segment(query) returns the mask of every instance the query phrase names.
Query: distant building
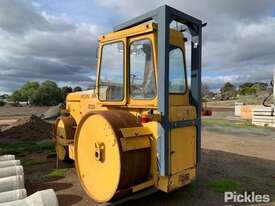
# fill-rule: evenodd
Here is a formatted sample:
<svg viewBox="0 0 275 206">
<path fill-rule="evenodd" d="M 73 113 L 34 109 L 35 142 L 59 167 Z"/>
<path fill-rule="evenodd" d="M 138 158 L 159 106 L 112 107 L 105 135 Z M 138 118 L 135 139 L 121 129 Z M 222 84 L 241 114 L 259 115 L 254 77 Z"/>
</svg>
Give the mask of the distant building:
<svg viewBox="0 0 275 206">
<path fill-rule="evenodd" d="M 7 100 L 9 97 L 9 95 L 7 94 L 2 94 L 4 95 L 0 95 L 0 101 L 8 102 L 7 101 Z"/>
</svg>

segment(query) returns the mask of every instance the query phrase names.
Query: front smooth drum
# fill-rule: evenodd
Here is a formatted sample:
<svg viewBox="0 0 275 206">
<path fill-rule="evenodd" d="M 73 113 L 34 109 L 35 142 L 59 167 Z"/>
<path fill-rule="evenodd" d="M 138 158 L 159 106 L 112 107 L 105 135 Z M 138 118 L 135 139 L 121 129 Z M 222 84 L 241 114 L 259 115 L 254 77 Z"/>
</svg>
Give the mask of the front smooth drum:
<svg viewBox="0 0 275 206">
<path fill-rule="evenodd" d="M 128 151 L 124 152 L 121 148 L 120 138 L 123 138 L 119 128 L 141 127 L 142 126 L 139 122 L 138 124 L 135 116 L 125 111 L 102 111 L 94 113 L 89 113 L 84 116 L 80 122 L 77 129 L 75 139 L 75 158 L 77 170 L 82 186 L 91 198 L 98 202 L 106 202 L 120 195 L 121 191 L 125 191 L 131 187 L 144 181 L 148 178 L 150 167 L 150 148 Z"/>
</svg>

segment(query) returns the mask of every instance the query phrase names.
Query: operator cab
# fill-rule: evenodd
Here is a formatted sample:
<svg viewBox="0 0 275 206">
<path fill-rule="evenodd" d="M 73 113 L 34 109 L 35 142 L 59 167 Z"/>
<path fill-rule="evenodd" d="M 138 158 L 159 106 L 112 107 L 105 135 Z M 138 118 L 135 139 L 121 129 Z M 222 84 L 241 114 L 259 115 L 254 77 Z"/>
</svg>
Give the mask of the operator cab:
<svg viewBox="0 0 275 206">
<path fill-rule="evenodd" d="M 97 81 L 98 103 L 105 105 L 128 105 L 133 107 L 144 105 L 145 100 L 150 107 L 157 108 L 157 50 L 157 25 L 153 22 L 117 32 L 105 35 L 100 38 Z M 174 29 L 170 29 L 169 69 L 169 94 L 172 99 L 171 103 L 178 105 L 188 105 L 188 90 L 186 72 L 185 48 L 184 37 L 182 33 Z"/>
<path fill-rule="evenodd" d="M 157 91 L 163 82 L 159 83 L 158 79 L 159 75 L 158 60 L 158 25 L 152 22 L 143 24 L 105 35 L 100 38 L 99 49 L 98 76 L 97 86 L 98 92 L 98 103 L 111 108 L 109 109 L 129 108 L 130 113 L 134 108 L 144 112 L 150 109 L 151 113 L 157 113 L 159 105 L 159 95 L 166 95 Z M 168 104 L 168 119 L 164 126 L 180 121 L 195 121 L 196 117 L 196 106 L 191 103 L 189 99 L 189 92 L 187 80 L 185 49 L 185 38 L 182 32 L 170 27 L 168 58 L 169 60 L 169 67 Z M 175 154 L 169 156 L 170 166 L 169 170 L 171 175 L 179 175 L 180 173 L 196 166 L 196 127 L 192 124 L 187 127 L 173 128 L 165 128 L 163 132 L 167 132 L 169 140 L 169 151 L 175 151 Z M 167 191 L 168 186 L 164 186 L 164 191 Z M 134 113 L 138 117 L 141 113 Z M 191 180 L 195 175 L 190 175 Z"/>
</svg>

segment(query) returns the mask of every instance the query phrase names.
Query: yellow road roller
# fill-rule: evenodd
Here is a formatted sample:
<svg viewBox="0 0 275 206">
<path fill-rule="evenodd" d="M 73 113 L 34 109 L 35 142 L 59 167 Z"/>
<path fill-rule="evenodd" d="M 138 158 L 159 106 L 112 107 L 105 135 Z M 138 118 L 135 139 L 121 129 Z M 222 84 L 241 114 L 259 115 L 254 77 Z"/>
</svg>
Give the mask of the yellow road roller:
<svg viewBox="0 0 275 206">
<path fill-rule="evenodd" d="M 62 110 L 61 115 L 56 121 L 54 128 L 54 137 L 57 155 L 60 160 L 73 159 L 82 187 L 92 199 L 100 203 L 110 202 L 133 195 L 138 192 L 152 189 L 169 192 L 187 185 L 195 179 L 200 155 L 201 117 L 201 62 L 202 28 L 204 24 L 198 19 L 165 5 L 138 17 L 137 17 L 114 28 L 114 31 L 99 37 L 97 74 L 96 88 L 90 90 L 72 93 L 67 96 L 66 109 Z M 190 52 L 190 65 L 187 65 L 186 50 L 187 45 L 191 47 Z M 190 77 L 187 77 L 187 68 L 190 68 Z"/>
</svg>

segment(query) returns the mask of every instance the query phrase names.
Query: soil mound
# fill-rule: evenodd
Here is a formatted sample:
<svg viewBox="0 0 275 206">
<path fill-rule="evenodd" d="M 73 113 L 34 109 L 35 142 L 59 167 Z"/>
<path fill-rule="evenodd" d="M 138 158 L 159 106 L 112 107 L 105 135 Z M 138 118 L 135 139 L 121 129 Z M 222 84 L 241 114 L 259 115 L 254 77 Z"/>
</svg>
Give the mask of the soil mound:
<svg viewBox="0 0 275 206">
<path fill-rule="evenodd" d="M 52 126 L 51 124 L 34 115 L 31 116 L 22 118 L 8 126 L 1 129 L 0 134 L 1 141 L 4 140 L 10 141 L 17 140 L 37 141 L 51 138 Z"/>
</svg>

